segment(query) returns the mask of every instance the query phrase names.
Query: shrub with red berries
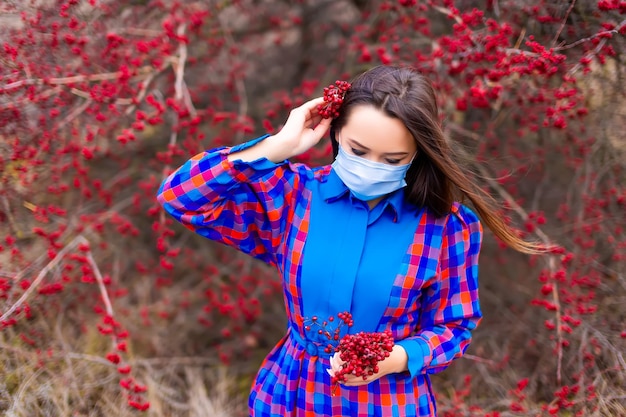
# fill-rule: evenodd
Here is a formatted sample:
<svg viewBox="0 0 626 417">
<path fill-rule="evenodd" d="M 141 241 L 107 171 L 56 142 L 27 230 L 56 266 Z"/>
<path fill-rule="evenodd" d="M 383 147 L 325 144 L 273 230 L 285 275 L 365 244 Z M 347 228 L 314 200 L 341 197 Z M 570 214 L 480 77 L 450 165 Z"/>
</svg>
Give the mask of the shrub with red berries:
<svg viewBox="0 0 626 417">
<path fill-rule="evenodd" d="M 127 417 L 148 407 L 152 416 L 185 415 L 194 405 L 171 393 L 190 393 L 197 383 L 187 371 L 190 363 L 206 366 L 230 361 L 229 374 L 248 369 L 283 333 L 282 284 L 273 268 L 187 231 L 164 213 L 154 197 L 161 180 L 187 159 L 206 149 L 235 144 L 278 129 L 292 108 L 321 94 L 327 80 L 343 80 L 379 63 L 414 66 L 434 83 L 446 136 L 455 149 L 485 181 L 485 188 L 506 206 L 501 216 L 522 229 L 523 237 L 562 244 L 551 256 L 526 258 L 500 246 L 487 232 L 481 256 L 481 303 L 490 320 L 479 327 L 465 360 L 458 361 L 445 378 L 433 378 L 440 414 L 453 417 L 469 415 L 623 415 L 626 321 L 619 309 L 626 296 L 626 199 L 624 125 L 626 2 L 622 0 L 488 0 L 484 2 L 391 0 L 314 2 L 139 0 L 0 1 L 0 364 L 6 377 L 0 383 L 0 415 L 47 415 L 94 414 Z M 328 86 L 320 115 L 335 118 L 341 111 L 348 84 Z M 320 350 L 337 347 L 344 333 L 318 331 L 326 318 L 308 324 Z M 293 159 L 314 166 L 329 162 L 331 147 L 318 146 Z M 235 398 L 236 416 L 248 413 L 245 398 Z"/>
</svg>

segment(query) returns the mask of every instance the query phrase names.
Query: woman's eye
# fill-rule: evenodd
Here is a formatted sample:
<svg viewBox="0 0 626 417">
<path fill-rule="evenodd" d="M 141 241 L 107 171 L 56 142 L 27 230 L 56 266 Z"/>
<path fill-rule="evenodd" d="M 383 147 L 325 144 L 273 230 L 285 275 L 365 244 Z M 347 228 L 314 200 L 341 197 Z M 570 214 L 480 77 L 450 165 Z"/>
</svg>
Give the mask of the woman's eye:
<svg viewBox="0 0 626 417">
<path fill-rule="evenodd" d="M 385 161 L 389 164 L 395 165 L 396 164 L 400 163 L 401 160 L 397 159 L 386 159 Z"/>
<path fill-rule="evenodd" d="M 351 150 L 354 155 L 361 156 L 365 154 L 365 152 L 354 148 L 351 148 Z"/>
</svg>

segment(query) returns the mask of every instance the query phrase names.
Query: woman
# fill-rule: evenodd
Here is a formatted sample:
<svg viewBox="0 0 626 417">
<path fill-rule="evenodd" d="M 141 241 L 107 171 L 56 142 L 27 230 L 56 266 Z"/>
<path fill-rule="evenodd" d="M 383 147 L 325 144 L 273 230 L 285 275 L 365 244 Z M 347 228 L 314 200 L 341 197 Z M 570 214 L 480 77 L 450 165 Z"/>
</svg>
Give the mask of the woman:
<svg viewBox="0 0 626 417">
<path fill-rule="evenodd" d="M 293 110 L 281 131 L 234 147 L 215 149 L 195 156 L 165 180 L 157 197 L 171 215 L 197 233 L 236 248 L 276 267 L 282 278 L 289 326 L 286 334 L 265 359 L 253 385 L 249 401 L 251 416 L 435 416 L 437 411 L 428 375 L 442 370 L 464 353 L 481 318 L 478 296 L 478 259 L 482 236 L 482 225 L 473 211 L 455 201 L 455 197 L 468 197 L 484 223 L 503 241 L 519 251 L 534 252 L 539 248 L 521 240 L 498 218 L 485 193 L 453 162 L 440 125 L 435 93 L 427 80 L 414 69 L 380 66 L 359 75 L 347 91 L 336 119 L 322 119 L 318 110 L 324 98 L 314 99 Z M 341 360 L 323 350 L 328 341 L 315 325 L 324 320 L 329 328 L 340 321 L 329 319 L 344 311 L 352 313 L 351 333 L 392 331 L 395 343 L 389 357 L 379 363 L 379 371 L 365 380 L 350 374 L 336 394 L 332 396 L 331 375 L 339 369 Z M 329 129 L 335 158 L 332 165 L 313 168 L 287 161 L 316 145 Z"/>
</svg>

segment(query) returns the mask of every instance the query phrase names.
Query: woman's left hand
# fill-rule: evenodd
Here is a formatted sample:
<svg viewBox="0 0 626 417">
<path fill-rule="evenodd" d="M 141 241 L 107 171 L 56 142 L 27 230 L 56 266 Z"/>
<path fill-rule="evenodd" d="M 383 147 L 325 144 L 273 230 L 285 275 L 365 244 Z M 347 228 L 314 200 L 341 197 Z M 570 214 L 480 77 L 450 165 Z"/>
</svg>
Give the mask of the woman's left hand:
<svg viewBox="0 0 626 417">
<path fill-rule="evenodd" d="M 371 375 L 367 375 L 367 379 L 364 381 L 362 376 L 356 376 L 352 374 L 345 374 L 346 381 L 340 383 L 346 386 L 358 386 L 365 385 L 384 376 L 389 374 L 402 372 L 407 370 L 407 363 L 408 359 L 405 349 L 399 345 L 394 345 L 393 348 L 388 357 L 378 363 L 378 372 Z M 330 359 L 331 368 L 328 373 L 332 375 L 340 370 L 344 362 L 339 358 L 339 353 L 335 353 Z"/>
</svg>

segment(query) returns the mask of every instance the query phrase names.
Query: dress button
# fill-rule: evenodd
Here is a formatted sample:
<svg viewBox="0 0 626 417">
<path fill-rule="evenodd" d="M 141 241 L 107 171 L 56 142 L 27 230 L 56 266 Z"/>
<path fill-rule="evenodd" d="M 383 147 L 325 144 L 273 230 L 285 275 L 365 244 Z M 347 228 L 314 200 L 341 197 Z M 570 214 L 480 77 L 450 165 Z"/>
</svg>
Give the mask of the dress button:
<svg viewBox="0 0 626 417">
<path fill-rule="evenodd" d="M 318 346 L 315 344 L 311 342 L 307 342 L 306 344 L 306 348 L 305 348 L 308 354 L 312 356 L 318 356 Z"/>
</svg>

